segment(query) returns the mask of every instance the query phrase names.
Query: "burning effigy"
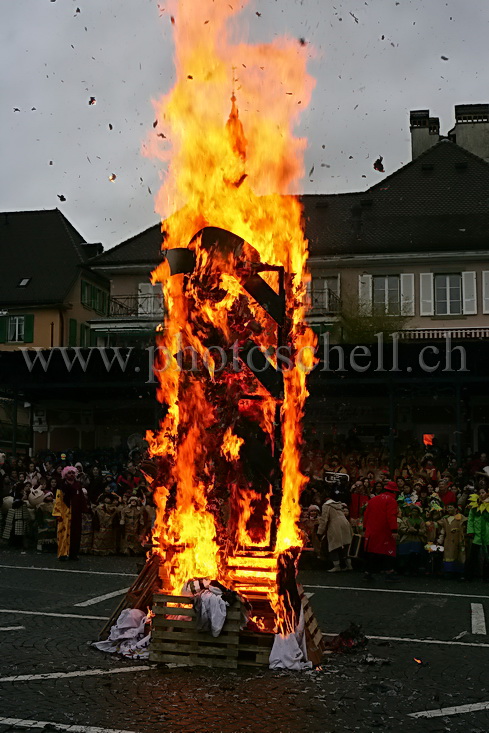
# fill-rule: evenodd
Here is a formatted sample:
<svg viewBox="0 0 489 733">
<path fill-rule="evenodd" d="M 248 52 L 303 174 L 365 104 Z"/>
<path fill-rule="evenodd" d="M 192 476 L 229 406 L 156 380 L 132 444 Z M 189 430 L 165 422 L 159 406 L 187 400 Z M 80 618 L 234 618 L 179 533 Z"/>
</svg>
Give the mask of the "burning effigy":
<svg viewBox="0 0 489 733">
<path fill-rule="evenodd" d="M 178 620 L 185 625 L 184 592 L 191 582 L 211 581 L 236 594 L 247 605 L 246 623 L 255 631 L 287 637 L 299 628 L 302 607 L 295 576 L 303 539 L 298 528 L 300 495 L 306 481 L 300 470 L 301 425 L 307 393 L 306 378 L 314 363 L 314 335 L 306 324 L 307 243 L 303 232 L 301 204 L 293 192 L 302 175 L 306 140 L 295 137 L 293 130 L 315 84 L 307 72 L 307 48 L 297 40 L 285 38 L 252 46 L 239 40 L 238 9 L 225 2 L 174 0 L 167 4 L 174 32 L 176 80 L 172 90 L 155 104 L 156 118 L 148 150 L 167 166 L 155 205 L 162 218 L 164 261 L 153 273 L 153 283 L 161 283 L 165 306 L 164 321 L 157 333 L 156 375 L 162 412 L 159 429 L 146 435 L 159 470 L 153 484 L 156 512 L 151 551 L 160 561 L 159 579 L 165 600 L 162 616 L 176 620 L 166 639 L 178 642 Z"/>
</svg>

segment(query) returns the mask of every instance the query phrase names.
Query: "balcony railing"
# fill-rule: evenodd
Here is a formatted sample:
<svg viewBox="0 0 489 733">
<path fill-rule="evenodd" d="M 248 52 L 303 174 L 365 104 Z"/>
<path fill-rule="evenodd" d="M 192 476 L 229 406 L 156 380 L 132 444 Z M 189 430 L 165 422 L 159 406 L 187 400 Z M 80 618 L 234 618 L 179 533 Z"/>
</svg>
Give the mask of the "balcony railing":
<svg viewBox="0 0 489 733">
<path fill-rule="evenodd" d="M 399 331 L 399 337 L 404 340 L 444 339 L 448 337 L 455 339 L 484 339 L 489 338 L 489 328 L 482 328 L 473 327 L 471 328 L 430 328 L 408 329 L 403 329 Z"/>
<path fill-rule="evenodd" d="M 163 317 L 163 298 L 162 294 L 143 295 L 129 294 L 110 298 L 108 316 L 111 318 L 129 318 L 133 317 L 158 319 Z"/>
<path fill-rule="evenodd" d="M 308 316 L 326 316 L 339 315 L 341 308 L 341 300 L 335 292 L 329 289 L 327 289 L 317 294 L 313 293 L 311 300 L 311 306 L 308 312 Z"/>
<path fill-rule="evenodd" d="M 158 319 L 163 317 L 163 298 L 162 294 L 143 295 L 129 294 L 110 298 L 108 316 L 110 318 L 147 318 Z M 331 290 L 325 290 L 320 294 L 313 296 L 309 315 L 314 317 L 335 315 L 339 314 L 341 307 L 341 301 L 335 292 Z"/>
</svg>

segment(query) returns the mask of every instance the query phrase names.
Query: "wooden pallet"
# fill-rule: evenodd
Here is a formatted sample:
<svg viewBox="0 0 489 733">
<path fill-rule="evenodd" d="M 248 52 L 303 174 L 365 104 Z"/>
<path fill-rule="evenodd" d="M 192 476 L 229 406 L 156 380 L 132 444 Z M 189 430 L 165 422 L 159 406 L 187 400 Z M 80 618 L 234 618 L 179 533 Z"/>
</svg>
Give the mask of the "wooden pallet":
<svg viewBox="0 0 489 733">
<path fill-rule="evenodd" d="M 154 553 L 142 568 L 137 578 L 117 607 L 110 618 L 101 631 L 99 635 L 99 640 L 104 640 L 108 637 L 111 628 L 116 622 L 121 612 L 127 608 L 138 609 L 146 612 L 151 608 L 152 604 L 153 595 L 159 586 L 159 570 L 161 561 L 159 556 Z"/>
<path fill-rule="evenodd" d="M 230 669 L 238 669 L 239 628 L 242 620 L 240 605 L 236 605 L 228 609 L 225 623 L 219 637 L 214 637 L 209 633 L 196 631 L 195 622 L 196 614 L 193 608 L 193 598 L 161 593 L 153 596 L 153 628 L 150 649 L 150 661 L 164 663 L 176 663 L 194 666 L 224 667 Z M 185 617 L 176 619 L 171 616 Z"/>
<path fill-rule="evenodd" d="M 150 661 L 162 663 L 178 663 L 183 665 L 221 667 L 232 669 L 250 666 L 267 666 L 274 637 L 273 633 L 263 633 L 239 629 L 243 619 L 241 603 L 228 608 L 226 621 L 219 637 L 214 637 L 208 633 L 197 631 L 195 624 L 196 615 L 192 603 L 193 599 L 186 596 L 178 596 L 160 593 L 154 595 L 153 606 L 153 627 L 150 651 Z M 170 616 L 183 616 L 186 620 L 172 618 Z M 178 608 L 168 604 L 179 604 Z"/>
</svg>

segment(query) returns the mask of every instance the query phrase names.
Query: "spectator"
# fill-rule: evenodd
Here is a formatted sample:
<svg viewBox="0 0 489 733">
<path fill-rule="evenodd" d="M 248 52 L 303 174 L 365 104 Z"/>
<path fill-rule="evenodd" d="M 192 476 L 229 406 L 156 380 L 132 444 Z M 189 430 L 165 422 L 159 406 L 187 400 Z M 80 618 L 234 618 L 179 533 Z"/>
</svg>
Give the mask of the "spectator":
<svg viewBox="0 0 489 733">
<path fill-rule="evenodd" d="M 455 505 L 451 504 L 447 506 L 447 515 L 440 521 L 440 534 L 438 540 L 438 544 L 444 547 L 443 558 L 443 571 L 449 576 L 457 575 L 462 577 L 464 570 L 466 557 L 465 552 L 465 526 L 467 522 L 467 518 L 460 513 Z"/>
<path fill-rule="evenodd" d="M 72 466 L 68 466 L 63 469 L 61 485 L 57 492 L 53 515 L 58 518 L 58 560 L 77 560 L 80 547 L 81 537 L 82 515 L 83 511 L 90 511 L 80 483 L 76 479 L 76 469 Z"/>
<path fill-rule="evenodd" d="M 351 570 L 351 563 L 347 556 L 352 537 L 352 530 L 350 524 L 345 516 L 343 509 L 345 505 L 330 498 L 329 497 L 323 505 L 317 531 L 318 536 L 325 543 L 329 559 L 333 563 L 333 567 L 327 572 L 336 572 L 347 569 Z"/>
<path fill-rule="evenodd" d="M 480 487 L 478 493 L 471 495 L 469 503 L 470 510 L 467 525 L 467 537 L 471 539 L 472 543 L 466 569 L 466 575 L 467 579 L 472 579 L 475 577 L 481 577 L 485 580 L 489 580 L 489 563 L 488 559 L 489 537 L 489 495 L 485 487 Z"/>
<path fill-rule="evenodd" d="M 367 555 L 367 563 L 365 575 L 366 579 L 372 579 L 374 570 L 384 570 L 387 579 L 392 579 L 394 572 L 397 546 L 398 526 L 398 505 L 395 497 L 399 492 L 396 482 L 390 481 L 385 486 L 383 492 L 369 501 L 364 514 L 364 525 L 365 535 L 364 544 Z"/>
</svg>

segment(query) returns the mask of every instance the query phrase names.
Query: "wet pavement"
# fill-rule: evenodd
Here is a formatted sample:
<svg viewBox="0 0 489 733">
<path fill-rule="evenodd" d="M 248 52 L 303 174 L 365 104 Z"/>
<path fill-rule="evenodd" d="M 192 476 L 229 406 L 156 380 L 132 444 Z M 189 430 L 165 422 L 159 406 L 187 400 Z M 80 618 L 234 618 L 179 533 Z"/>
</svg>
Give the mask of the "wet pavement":
<svg viewBox="0 0 489 733">
<path fill-rule="evenodd" d="M 266 669 L 234 671 L 160 666 L 107 656 L 89 646 L 120 598 L 99 598 L 129 586 L 135 576 L 134 559 L 87 557 L 65 568 L 53 556 L 0 552 L 0 731 L 61 730 L 71 729 L 73 733 L 95 733 L 91 728 L 138 733 L 184 731 L 190 733 L 330 733 L 348 731 L 445 731 L 479 733 L 489 730 L 489 638 L 485 635 L 471 633 L 471 604 L 481 604 L 489 625 L 489 585 L 484 583 L 456 583 L 430 578 L 407 578 L 391 587 L 379 579 L 371 586 L 357 572 L 329 574 L 320 569 L 305 569 L 300 575 L 323 632 L 333 634 L 347 627 L 350 621 L 361 623 L 366 634 L 377 638 L 369 640 L 367 650 L 351 655 L 329 655 L 320 670 L 304 673 L 276 673 Z M 485 703 L 487 708 L 469 712 L 461 706 Z M 433 710 L 435 717 L 414 718 L 409 715 Z M 455 714 L 438 714 L 444 708 L 456 708 Z M 94 600 L 90 605 L 74 605 Z"/>
</svg>

